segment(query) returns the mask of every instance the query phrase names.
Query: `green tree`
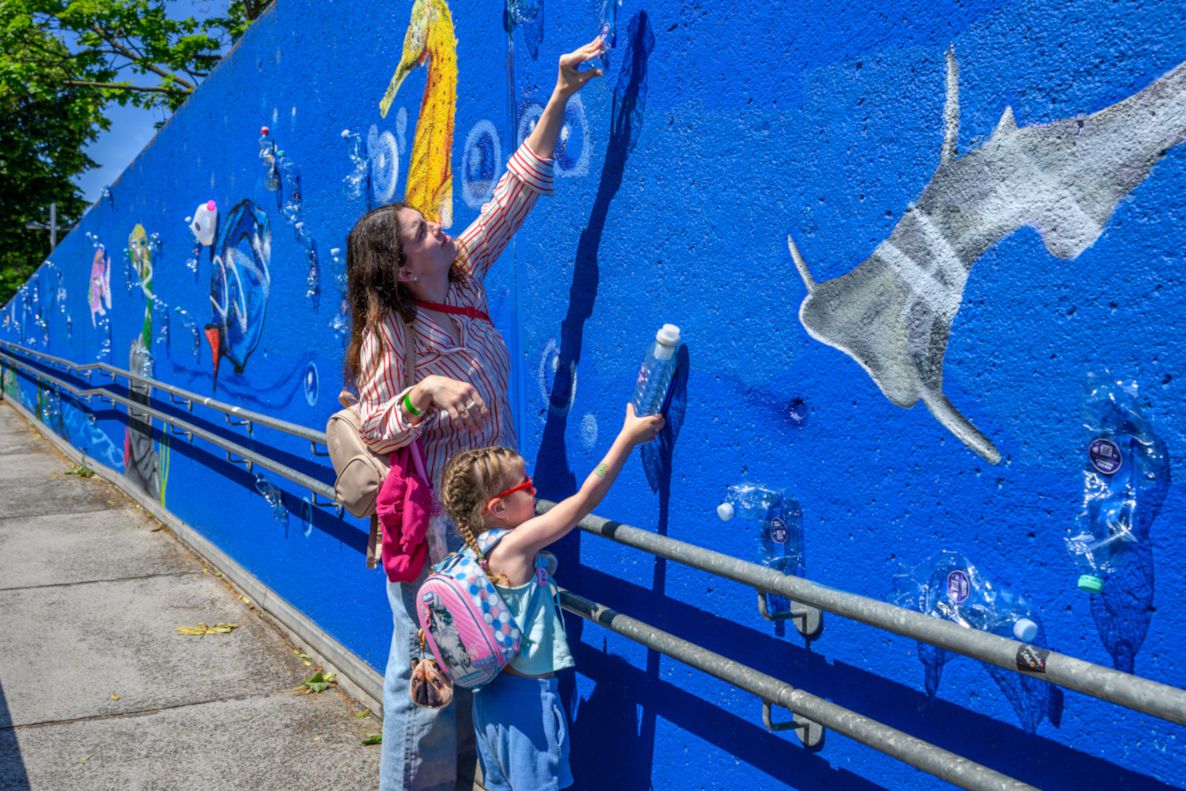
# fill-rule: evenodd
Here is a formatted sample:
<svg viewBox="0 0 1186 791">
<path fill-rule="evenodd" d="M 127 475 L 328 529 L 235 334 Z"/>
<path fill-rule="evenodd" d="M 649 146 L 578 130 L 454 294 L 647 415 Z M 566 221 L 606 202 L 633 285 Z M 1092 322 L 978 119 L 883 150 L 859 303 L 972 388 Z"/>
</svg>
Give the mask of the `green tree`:
<svg viewBox="0 0 1186 791">
<path fill-rule="evenodd" d="M 45 220 L 50 202 L 57 204 L 59 226 L 70 227 L 87 208 L 73 179 L 95 165 L 82 150 L 110 125 L 104 114 L 111 102 L 172 112 L 178 108 L 215 66 L 224 53 L 273 0 L 231 0 L 224 15 L 198 20 L 191 17 L 171 18 L 167 12 L 173 0 L 0 0 L 0 304 L 4 304 L 48 253 L 48 233 L 25 228 L 29 222 Z"/>
</svg>

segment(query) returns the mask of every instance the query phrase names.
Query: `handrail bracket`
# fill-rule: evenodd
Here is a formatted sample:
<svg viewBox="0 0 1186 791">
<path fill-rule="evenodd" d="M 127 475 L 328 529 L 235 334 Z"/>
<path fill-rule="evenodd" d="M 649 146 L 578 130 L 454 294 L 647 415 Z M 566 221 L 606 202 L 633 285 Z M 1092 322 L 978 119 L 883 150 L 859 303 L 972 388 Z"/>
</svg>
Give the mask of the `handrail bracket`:
<svg viewBox="0 0 1186 791">
<path fill-rule="evenodd" d="M 796 629 L 806 638 L 813 638 L 819 633 L 822 627 L 822 613 L 818 608 L 792 601 L 789 612 L 770 613 L 768 606 L 768 592 L 757 589 L 759 615 L 768 621 L 775 621 L 792 620 Z"/>
<path fill-rule="evenodd" d="M 810 749 L 815 749 L 821 745 L 824 739 L 825 729 L 821 724 L 800 714 L 792 712 L 793 716 L 792 720 L 777 723 L 773 721 L 772 704 L 768 701 L 763 701 L 763 725 L 772 732 L 794 729 L 798 737 L 804 746 Z"/>
</svg>

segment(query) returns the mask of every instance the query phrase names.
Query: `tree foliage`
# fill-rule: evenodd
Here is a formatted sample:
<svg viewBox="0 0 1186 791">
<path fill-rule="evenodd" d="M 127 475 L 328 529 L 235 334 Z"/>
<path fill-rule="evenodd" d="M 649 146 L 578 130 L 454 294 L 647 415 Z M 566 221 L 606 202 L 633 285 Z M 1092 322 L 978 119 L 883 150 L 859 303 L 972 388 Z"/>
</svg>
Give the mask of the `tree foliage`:
<svg viewBox="0 0 1186 791">
<path fill-rule="evenodd" d="M 73 179 L 95 165 L 83 151 L 109 124 L 103 112 L 112 102 L 172 112 L 177 109 L 216 65 L 224 53 L 273 0 L 231 0 L 225 14 L 201 19 L 169 16 L 175 0 L 0 0 L 0 305 L 48 253 L 48 232 L 24 227 L 31 221 L 45 222 L 50 202 L 57 204 L 60 227 L 68 228 L 86 207 Z"/>
</svg>

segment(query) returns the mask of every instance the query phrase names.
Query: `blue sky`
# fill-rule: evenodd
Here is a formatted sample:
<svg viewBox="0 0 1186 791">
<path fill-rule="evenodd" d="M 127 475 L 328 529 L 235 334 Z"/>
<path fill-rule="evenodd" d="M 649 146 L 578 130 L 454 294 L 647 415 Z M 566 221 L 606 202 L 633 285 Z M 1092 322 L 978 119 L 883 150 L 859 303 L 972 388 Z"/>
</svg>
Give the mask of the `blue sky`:
<svg viewBox="0 0 1186 791">
<path fill-rule="evenodd" d="M 148 111 L 129 106 L 123 107 L 112 103 L 106 111 L 112 126 L 85 150 L 98 167 L 79 176 L 76 180 L 86 201 L 93 202 L 98 199 L 104 187 L 112 184 L 151 140 L 156 130 L 154 125 L 168 117 L 163 110 Z M 167 0 L 170 16 L 177 18 L 187 16 L 205 17 L 217 13 L 225 13 L 229 0 Z M 127 79 L 136 79 L 129 74 Z"/>
</svg>

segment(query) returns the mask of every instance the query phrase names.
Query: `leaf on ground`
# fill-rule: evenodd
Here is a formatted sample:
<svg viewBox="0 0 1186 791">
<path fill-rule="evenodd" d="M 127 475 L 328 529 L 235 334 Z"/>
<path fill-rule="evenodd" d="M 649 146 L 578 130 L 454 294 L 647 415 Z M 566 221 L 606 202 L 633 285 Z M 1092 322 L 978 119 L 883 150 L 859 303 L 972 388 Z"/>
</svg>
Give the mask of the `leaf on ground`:
<svg viewBox="0 0 1186 791">
<path fill-rule="evenodd" d="M 361 744 L 366 745 L 377 745 L 382 743 L 382 737 L 381 733 L 369 733 L 361 740 Z"/>
<path fill-rule="evenodd" d="M 365 708 L 354 718 L 356 722 L 367 717 L 371 715 L 372 713 L 369 708 Z"/>
<path fill-rule="evenodd" d="M 239 627 L 239 624 L 217 623 L 213 625 L 208 625 L 203 622 L 199 622 L 196 627 L 183 626 L 176 629 L 179 634 L 191 636 L 204 636 L 208 634 L 221 634 L 228 633 Z"/>
<path fill-rule="evenodd" d="M 121 696 L 119 695 L 115 692 L 111 692 L 110 695 L 110 700 L 113 701 L 117 701 L 121 699 Z"/>
<path fill-rule="evenodd" d="M 95 475 L 94 471 L 90 468 L 83 464 L 75 464 L 71 469 L 65 472 L 66 475 L 75 476 L 82 478 L 90 478 Z"/>
<path fill-rule="evenodd" d="M 161 523 L 154 527 L 149 531 L 152 532 L 158 532 L 164 529 L 165 525 Z"/>
<path fill-rule="evenodd" d="M 303 681 L 294 691 L 299 694 L 304 694 L 319 693 L 336 684 L 336 677 L 334 673 L 319 671 Z"/>
<path fill-rule="evenodd" d="M 81 757 L 79 761 L 80 765 L 85 765 L 93 756 L 93 754 L 87 754 Z"/>
</svg>

